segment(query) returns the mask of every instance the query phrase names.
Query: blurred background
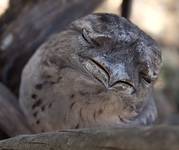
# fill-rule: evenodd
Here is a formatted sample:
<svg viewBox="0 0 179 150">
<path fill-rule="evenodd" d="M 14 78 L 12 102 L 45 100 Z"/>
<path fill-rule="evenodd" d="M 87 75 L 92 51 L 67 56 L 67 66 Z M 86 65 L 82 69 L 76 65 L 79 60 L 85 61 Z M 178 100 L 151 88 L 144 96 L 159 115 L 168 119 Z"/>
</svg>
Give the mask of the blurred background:
<svg viewBox="0 0 179 150">
<path fill-rule="evenodd" d="M 133 0 L 131 7 L 131 15 L 129 19 L 136 24 L 147 33 L 150 35 L 157 41 L 161 48 L 163 61 L 161 73 L 159 79 L 155 85 L 156 91 L 156 95 L 157 99 L 160 103 L 165 108 L 163 113 L 169 114 L 171 113 L 175 113 L 179 111 L 179 1 L 177 0 Z M 98 6 L 95 12 L 103 12 L 114 13 L 120 15 L 121 6 L 122 0 L 104 0 L 104 2 Z M 2 15 L 6 10 L 8 8 L 9 0 L 0 0 L 0 15 Z"/>
</svg>

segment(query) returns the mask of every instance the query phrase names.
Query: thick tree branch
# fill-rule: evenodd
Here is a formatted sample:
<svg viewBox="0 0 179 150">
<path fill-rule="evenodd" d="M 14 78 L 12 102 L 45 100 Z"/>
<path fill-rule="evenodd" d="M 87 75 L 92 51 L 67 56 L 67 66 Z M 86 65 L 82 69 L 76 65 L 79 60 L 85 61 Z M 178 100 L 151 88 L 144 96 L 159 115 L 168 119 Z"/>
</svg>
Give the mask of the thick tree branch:
<svg viewBox="0 0 179 150">
<path fill-rule="evenodd" d="M 2 24 L 0 27 L 1 32 L 0 33 L 0 80 L 5 84 L 13 91 L 18 95 L 18 86 L 20 81 L 20 77 L 22 69 L 28 60 L 37 48 L 52 34 L 56 32 L 59 32 L 65 28 L 68 24 L 74 20 L 87 14 L 92 12 L 103 0 L 89 0 L 91 1 L 83 0 L 26 0 L 28 1 L 20 0 L 15 0 L 17 3 L 10 2 L 12 7 L 8 12 L 2 19 Z M 16 8 L 18 4 L 18 10 Z M 12 9 L 13 13 L 11 13 L 11 9 Z"/>
<path fill-rule="evenodd" d="M 179 150 L 179 127 L 159 126 L 151 128 L 134 128 L 126 129 L 128 128 L 122 129 L 117 128 L 105 129 L 95 129 L 73 130 L 68 130 L 56 133 L 48 133 L 33 135 L 24 135 L 9 139 L 0 142 L 0 150 L 26 150 L 24 149 L 33 150 Z"/>
<path fill-rule="evenodd" d="M 12 93 L 8 92 L 10 91 L 0 83 L 0 129 L 8 135 L 11 136 L 13 136 L 24 133 L 32 133 L 32 131 L 29 127 L 25 117 L 21 111 L 18 105 L 18 103 L 15 97 Z"/>
</svg>

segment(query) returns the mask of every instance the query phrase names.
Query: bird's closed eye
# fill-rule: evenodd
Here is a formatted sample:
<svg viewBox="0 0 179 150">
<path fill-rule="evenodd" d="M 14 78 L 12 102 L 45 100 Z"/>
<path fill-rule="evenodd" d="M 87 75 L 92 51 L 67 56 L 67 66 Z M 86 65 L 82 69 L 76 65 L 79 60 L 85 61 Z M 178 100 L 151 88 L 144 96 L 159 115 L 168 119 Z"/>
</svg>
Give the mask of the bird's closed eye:
<svg viewBox="0 0 179 150">
<path fill-rule="evenodd" d="M 93 59 L 89 59 L 97 66 L 99 67 L 97 68 L 99 68 L 104 71 L 102 72 L 106 72 L 105 73 L 108 77 L 109 78 L 110 77 L 109 72 L 104 68 L 106 67 L 103 67 L 100 63 Z"/>
<path fill-rule="evenodd" d="M 84 29 L 82 29 L 82 36 L 85 41 L 89 44 L 91 43 L 91 39 L 89 38 L 86 30 Z"/>
<path fill-rule="evenodd" d="M 82 29 L 82 36 L 83 38 L 86 42 L 87 43 L 90 45 L 94 45 L 95 44 L 94 40 L 91 39 L 87 30 L 86 29 Z"/>
<path fill-rule="evenodd" d="M 152 67 L 151 69 L 150 64 L 144 63 L 140 66 L 140 68 L 139 75 L 142 83 L 145 85 L 149 86 L 150 85 L 155 81 L 156 81 L 157 77 L 158 79 L 158 73 L 157 75 L 156 70 L 152 70 Z"/>
<path fill-rule="evenodd" d="M 92 59 L 88 59 L 88 60 L 84 62 L 85 67 L 93 76 L 95 78 L 100 82 L 105 85 L 107 83 L 108 83 L 109 78 L 109 74 L 107 70 L 99 63 L 96 61 Z"/>
<path fill-rule="evenodd" d="M 151 77 L 146 74 L 141 72 L 140 75 L 142 80 L 145 85 L 150 85 L 152 82 L 153 80 L 150 78 Z"/>
<path fill-rule="evenodd" d="M 105 44 L 105 43 L 109 43 L 111 42 L 111 38 L 110 36 L 99 33 L 91 33 L 85 29 L 82 29 L 82 36 L 85 42 L 92 46 L 99 47 Z"/>
</svg>

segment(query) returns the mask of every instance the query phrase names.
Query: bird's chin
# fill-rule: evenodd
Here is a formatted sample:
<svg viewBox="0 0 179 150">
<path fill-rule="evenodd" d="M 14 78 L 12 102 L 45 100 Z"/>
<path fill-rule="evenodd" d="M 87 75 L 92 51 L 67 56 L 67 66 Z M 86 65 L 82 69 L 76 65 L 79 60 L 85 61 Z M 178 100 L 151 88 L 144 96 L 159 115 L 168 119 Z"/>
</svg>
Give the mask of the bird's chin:
<svg viewBox="0 0 179 150">
<path fill-rule="evenodd" d="M 137 116 L 134 117 L 126 120 L 122 123 L 118 124 L 118 127 L 136 127 L 145 126 L 149 126 L 153 125 L 156 121 L 158 116 L 158 113 L 156 105 L 154 100 L 152 98 L 149 102 L 148 100 L 148 103 Z"/>
<path fill-rule="evenodd" d="M 79 128 L 99 127 L 103 126 L 107 127 L 111 126 L 118 127 L 127 127 L 152 124 L 156 120 L 157 112 L 156 107 L 153 99 L 145 99 L 144 96 L 139 94 L 139 98 L 136 94 L 132 95 L 119 90 L 119 91 L 108 89 L 103 86 L 99 83 L 89 79 L 82 75 L 71 72 L 71 79 L 69 75 L 67 79 L 65 79 L 66 75 L 61 81 L 60 88 L 66 89 L 65 93 L 66 94 L 62 96 L 67 100 L 68 98 L 68 103 L 67 107 L 70 113 L 68 117 L 67 124 L 73 120 L 74 128 L 77 126 Z M 67 87 L 64 86 L 69 86 Z M 62 106 L 57 106 L 60 107 Z"/>
</svg>

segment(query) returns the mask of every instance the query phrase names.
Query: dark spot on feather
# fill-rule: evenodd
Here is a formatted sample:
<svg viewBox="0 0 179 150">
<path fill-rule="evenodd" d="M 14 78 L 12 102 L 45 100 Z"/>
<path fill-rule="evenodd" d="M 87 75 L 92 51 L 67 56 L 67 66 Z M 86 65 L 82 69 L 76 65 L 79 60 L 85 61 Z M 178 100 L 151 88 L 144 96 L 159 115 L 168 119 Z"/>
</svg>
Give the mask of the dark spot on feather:
<svg viewBox="0 0 179 150">
<path fill-rule="evenodd" d="M 80 117 L 83 121 L 82 112 L 82 108 L 80 108 Z"/>
<path fill-rule="evenodd" d="M 125 120 L 120 116 L 118 116 L 118 117 L 121 122 L 125 122 Z"/>
<path fill-rule="evenodd" d="M 93 117 L 95 121 L 96 119 L 96 112 L 94 112 Z"/>
<path fill-rule="evenodd" d="M 36 94 L 32 94 L 31 96 L 34 100 L 35 98 L 36 100 L 37 96 Z"/>
<path fill-rule="evenodd" d="M 45 106 L 44 104 L 41 108 L 41 111 L 44 111 L 45 110 Z"/>
<path fill-rule="evenodd" d="M 40 124 L 40 120 L 36 120 L 36 124 Z"/>
<path fill-rule="evenodd" d="M 48 106 L 48 108 L 51 108 L 52 107 L 52 103 L 49 103 Z"/>
<path fill-rule="evenodd" d="M 78 129 L 79 127 L 79 123 L 73 128 Z"/>
<path fill-rule="evenodd" d="M 32 109 L 33 109 L 41 105 L 42 104 L 42 100 L 40 99 L 39 99 L 32 105 Z"/>
<path fill-rule="evenodd" d="M 72 93 L 70 97 L 73 98 L 74 98 L 75 95 L 73 94 Z"/>
<path fill-rule="evenodd" d="M 37 117 L 38 112 L 34 112 L 33 115 L 35 117 Z"/>
<path fill-rule="evenodd" d="M 52 77 L 51 75 L 47 75 L 46 78 L 48 79 Z"/>
<path fill-rule="evenodd" d="M 103 113 L 103 110 L 101 109 L 99 109 L 98 114 L 99 115 Z"/>
<path fill-rule="evenodd" d="M 79 94 L 82 96 L 87 96 L 88 94 L 88 92 L 80 91 L 79 90 Z"/>
<path fill-rule="evenodd" d="M 72 109 L 76 102 L 72 102 L 70 106 L 70 109 Z"/>
<path fill-rule="evenodd" d="M 37 90 L 41 90 L 43 85 L 39 83 L 40 84 L 36 84 L 35 87 Z"/>
</svg>

